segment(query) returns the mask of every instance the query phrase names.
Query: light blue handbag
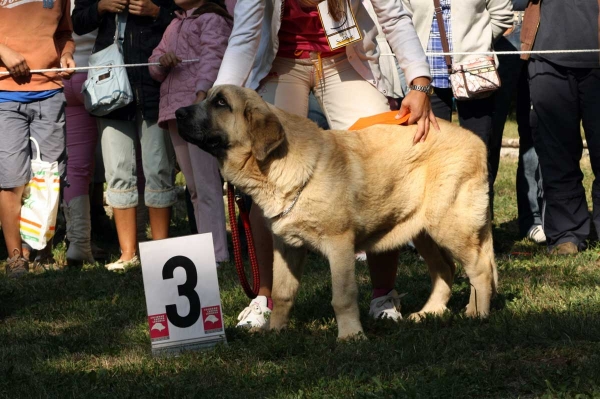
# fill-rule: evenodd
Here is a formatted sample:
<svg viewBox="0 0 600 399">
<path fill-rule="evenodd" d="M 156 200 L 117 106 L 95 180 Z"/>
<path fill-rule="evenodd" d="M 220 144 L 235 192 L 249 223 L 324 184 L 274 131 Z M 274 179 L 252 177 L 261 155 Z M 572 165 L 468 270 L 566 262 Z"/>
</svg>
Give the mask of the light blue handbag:
<svg viewBox="0 0 600 399">
<path fill-rule="evenodd" d="M 87 111 L 92 114 L 98 116 L 104 116 L 117 109 L 123 107 L 132 102 L 133 98 L 133 94 L 131 86 L 128 79 L 126 68 L 122 67 L 116 68 L 106 68 L 92 69 L 88 70 L 88 79 L 83 83 L 82 92 L 84 96 L 84 104 Z M 106 48 L 91 55 L 89 59 L 89 66 L 100 66 L 123 65 L 124 61 L 122 50 L 125 29 L 127 18 L 127 12 L 118 14 L 115 18 L 116 25 L 115 42 Z"/>
</svg>

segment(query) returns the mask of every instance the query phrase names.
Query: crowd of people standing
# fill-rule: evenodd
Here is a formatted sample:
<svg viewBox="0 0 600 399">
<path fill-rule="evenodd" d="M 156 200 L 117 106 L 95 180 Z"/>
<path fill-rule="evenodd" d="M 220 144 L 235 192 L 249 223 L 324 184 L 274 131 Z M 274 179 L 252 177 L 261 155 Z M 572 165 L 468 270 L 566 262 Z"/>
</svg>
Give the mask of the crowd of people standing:
<svg viewBox="0 0 600 399">
<path fill-rule="evenodd" d="M 73 266 L 105 259 L 107 254 L 91 242 L 91 210 L 105 179 L 107 204 L 112 207 L 120 251 L 118 259 L 105 265 L 110 271 L 138 265 L 139 226 L 148 218 L 153 241 L 168 238 L 172 207 L 177 200 L 175 173 L 177 164 L 184 174 L 198 233 L 212 232 L 217 265 L 229 259 L 221 182 L 216 159 L 180 138 L 174 116 L 176 109 L 204 100 L 212 85 L 231 84 L 254 88 L 266 102 L 298 115 L 321 114 L 320 125 L 343 131 L 361 117 L 398 109 L 398 118 L 410 114 L 409 124 L 415 124 L 414 143 L 426 140 L 431 129 L 437 129 L 437 118 L 451 120 L 455 108 L 459 124 L 480 137 L 488 147 L 491 210 L 503 131 L 512 99 L 516 97 L 516 113 L 520 142 L 516 189 L 520 234 L 558 254 L 573 254 L 585 249 L 592 221 L 600 232 L 600 181 L 592 185 L 593 213 L 588 211 L 579 163 L 584 149 L 579 127 L 582 122 L 595 177 L 600 173 L 598 125 L 600 63 L 597 52 L 543 54 L 539 50 L 598 49 L 598 1 L 552 0 L 324 0 L 332 21 L 352 20 L 361 32 L 361 38 L 341 47 L 332 46 L 317 7 L 321 0 L 163 0 L 63 0 L 28 1 L 18 0 L 0 7 L 0 70 L 11 74 L 0 76 L 0 220 L 9 256 L 5 273 L 12 278 L 28 273 L 30 263 L 49 257 L 50 246 L 35 254 L 20 238 L 19 223 L 23 188 L 31 178 L 29 137 L 39 140 L 43 160 L 60 163 L 62 210 L 66 219 L 67 263 Z M 87 112 L 80 92 L 87 74 L 70 70 L 57 73 L 30 73 L 30 69 L 86 66 L 89 55 L 112 45 L 119 20 L 126 21 L 122 50 L 125 64 L 156 63 L 160 65 L 126 69 L 135 99 L 129 104 L 97 119 Z M 457 100 L 450 83 L 451 65 L 494 50 L 513 50 L 522 48 L 535 54 L 493 56 L 503 84 L 492 95 L 470 100 Z M 252 207 L 250 215 L 261 277 L 260 294 L 240 314 L 238 327 L 260 327 L 265 323 L 271 308 L 273 246 L 271 234 L 258 207 Z M 399 296 L 394 288 L 399 252 L 366 254 L 372 285 L 370 316 L 400 319 Z M 401 76 L 389 64 L 390 50 L 394 54 Z M 456 54 L 450 58 L 438 55 L 446 45 Z M 404 90 L 399 106 L 393 99 Z M 398 89 L 398 81 L 405 81 L 405 90 Z M 95 156 L 100 142 L 101 157 Z"/>
</svg>

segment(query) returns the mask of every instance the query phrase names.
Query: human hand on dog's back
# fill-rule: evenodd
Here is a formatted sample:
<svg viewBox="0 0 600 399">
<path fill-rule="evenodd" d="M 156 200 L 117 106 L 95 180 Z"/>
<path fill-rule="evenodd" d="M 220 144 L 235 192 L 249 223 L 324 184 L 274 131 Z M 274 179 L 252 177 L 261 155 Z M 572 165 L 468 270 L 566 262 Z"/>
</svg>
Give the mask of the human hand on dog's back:
<svg viewBox="0 0 600 399">
<path fill-rule="evenodd" d="M 438 130 L 440 129 L 432 110 L 430 99 L 427 93 L 415 90 L 411 90 L 403 100 L 397 117 L 399 119 L 410 113 L 408 124 L 417 124 L 417 130 L 413 139 L 413 143 L 424 142 L 427 137 L 431 124 Z M 428 85 L 430 80 L 424 77 L 422 78 L 416 78 L 413 82 L 413 84 Z"/>
</svg>

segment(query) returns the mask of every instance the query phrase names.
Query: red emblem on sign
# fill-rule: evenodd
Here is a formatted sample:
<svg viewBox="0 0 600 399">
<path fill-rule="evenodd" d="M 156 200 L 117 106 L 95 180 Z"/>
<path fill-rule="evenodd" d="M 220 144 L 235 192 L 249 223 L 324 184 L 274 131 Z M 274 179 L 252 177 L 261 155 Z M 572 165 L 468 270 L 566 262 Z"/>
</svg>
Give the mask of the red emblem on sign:
<svg viewBox="0 0 600 399">
<path fill-rule="evenodd" d="M 202 317 L 204 329 L 205 333 L 211 333 L 221 331 L 223 330 L 223 325 L 220 306 L 213 306 L 202 308 Z"/>
<path fill-rule="evenodd" d="M 169 331 L 167 318 L 166 314 L 162 314 L 152 315 L 148 317 L 148 321 L 150 330 L 150 337 L 152 341 L 156 341 L 165 340 L 169 339 Z"/>
</svg>

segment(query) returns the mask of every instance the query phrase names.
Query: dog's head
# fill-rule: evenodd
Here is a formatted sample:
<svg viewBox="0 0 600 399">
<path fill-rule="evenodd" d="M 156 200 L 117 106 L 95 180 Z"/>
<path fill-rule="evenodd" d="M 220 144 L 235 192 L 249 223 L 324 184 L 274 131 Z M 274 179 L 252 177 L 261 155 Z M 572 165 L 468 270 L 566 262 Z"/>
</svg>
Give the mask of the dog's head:
<svg viewBox="0 0 600 399">
<path fill-rule="evenodd" d="M 279 119 L 255 91 L 231 85 L 221 85 L 209 90 L 206 99 L 201 103 L 178 109 L 176 115 L 179 134 L 187 141 L 198 146 L 218 159 L 221 164 L 231 157 L 242 159 L 252 156 L 259 162 L 265 161 L 269 156 L 285 139 L 284 129 Z"/>
</svg>

